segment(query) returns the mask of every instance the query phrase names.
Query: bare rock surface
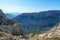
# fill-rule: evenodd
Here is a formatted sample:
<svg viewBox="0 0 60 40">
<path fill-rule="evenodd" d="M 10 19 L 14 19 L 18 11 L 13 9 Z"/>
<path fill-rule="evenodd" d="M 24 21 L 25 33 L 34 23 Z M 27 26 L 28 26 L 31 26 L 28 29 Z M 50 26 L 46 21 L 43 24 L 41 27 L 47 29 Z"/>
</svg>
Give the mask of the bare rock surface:
<svg viewBox="0 0 60 40">
<path fill-rule="evenodd" d="M 60 40 L 60 23 L 56 24 L 58 25 L 54 25 L 56 26 L 50 30 L 46 32 L 41 34 L 37 34 L 32 37 L 29 37 L 30 40 Z"/>
<path fill-rule="evenodd" d="M 22 23 L 17 23 L 16 21 L 8 19 L 5 15 L 1 9 L 0 10 L 0 40 L 26 40 L 26 38 L 24 38 L 23 30 L 21 24 Z"/>
</svg>

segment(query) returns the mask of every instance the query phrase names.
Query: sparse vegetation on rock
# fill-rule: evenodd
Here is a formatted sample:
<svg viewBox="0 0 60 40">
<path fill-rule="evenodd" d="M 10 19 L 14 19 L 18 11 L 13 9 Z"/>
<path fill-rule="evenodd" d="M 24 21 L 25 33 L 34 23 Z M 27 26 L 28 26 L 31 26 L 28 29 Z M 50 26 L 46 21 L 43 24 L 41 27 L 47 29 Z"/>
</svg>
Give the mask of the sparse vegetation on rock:
<svg viewBox="0 0 60 40">
<path fill-rule="evenodd" d="M 59 24 L 55 26 L 55 27 L 48 31 L 44 33 L 40 34 L 36 34 L 32 37 L 33 36 L 29 35 L 29 39 L 32 40 L 60 40 L 60 22 Z"/>
<path fill-rule="evenodd" d="M 11 20 L 7 18 L 4 13 L 2 12 L 2 10 L 0 9 L 0 40 L 22 40 L 24 38 L 25 35 L 23 34 L 23 30 L 22 27 L 20 23 L 18 23 L 15 21 L 14 20 Z M 22 37 L 22 39 L 20 37 Z M 20 36 L 20 35 L 22 35 Z M 15 37 L 16 37 L 16 38 Z M 14 39 L 15 38 L 15 39 Z"/>
</svg>

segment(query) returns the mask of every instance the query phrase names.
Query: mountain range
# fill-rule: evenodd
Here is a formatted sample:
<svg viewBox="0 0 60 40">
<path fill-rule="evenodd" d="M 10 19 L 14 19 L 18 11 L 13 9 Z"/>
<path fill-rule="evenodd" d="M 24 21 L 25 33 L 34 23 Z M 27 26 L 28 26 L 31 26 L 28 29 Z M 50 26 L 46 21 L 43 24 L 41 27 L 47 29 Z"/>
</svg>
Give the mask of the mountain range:
<svg viewBox="0 0 60 40">
<path fill-rule="evenodd" d="M 3 11 L 0 9 L 0 38 L 1 40 L 14 40 L 15 39 L 15 40 L 18 40 L 19 39 L 19 40 L 60 40 L 60 11 L 59 10 L 48 10 L 49 11 L 35 12 L 35 13 L 22 13 L 22 14 L 16 16 L 16 17 L 11 18 L 10 20 L 9 18 L 6 16 L 6 14 L 3 13 Z M 29 35 L 27 35 L 28 38 L 26 38 L 26 36 L 24 34 L 29 34 Z M 11 17 L 12 17 L 12 16 Z M 31 34 L 31 35 L 30 35 Z"/>
<path fill-rule="evenodd" d="M 11 19 L 19 15 L 20 15 L 20 13 L 14 12 L 12 13 L 5 13 L 6 16 L 10 19 Z"/>
<path fill-rule="evenodd" d="M 32 13 L 23 13 L 13 18 L 12 20 L 16 20 L 17 22 L 21 23 L 25 33 L 26 33 L 26 34 L 39 32 L 40 33 L 44 31 L 51 30 L 49 29 L 53 28 L 53 26 L 60 22 L 60 10 L 49 10 L 47 11 L 38 12 Z"/>
</svg>

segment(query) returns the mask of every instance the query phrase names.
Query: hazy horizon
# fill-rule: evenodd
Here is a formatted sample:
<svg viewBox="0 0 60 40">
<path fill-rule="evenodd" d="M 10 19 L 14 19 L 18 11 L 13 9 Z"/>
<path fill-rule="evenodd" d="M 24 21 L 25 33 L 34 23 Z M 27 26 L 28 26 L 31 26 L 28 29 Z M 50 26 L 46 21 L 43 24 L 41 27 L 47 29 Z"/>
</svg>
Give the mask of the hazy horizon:
<svg viewBox="0 0 60 40">
<path fill-rule="evenodd" d="M 60 6 L 59 3 L 60 5 L 60 0 L 0 0 L 0 9 L 2 9 L 4 13 L 9 13 L 13 12 L 24 13 L 29 12 L 27 13 L 32 12 L 36 12 L 49 10 L 60 10 Z"/>
</svg>

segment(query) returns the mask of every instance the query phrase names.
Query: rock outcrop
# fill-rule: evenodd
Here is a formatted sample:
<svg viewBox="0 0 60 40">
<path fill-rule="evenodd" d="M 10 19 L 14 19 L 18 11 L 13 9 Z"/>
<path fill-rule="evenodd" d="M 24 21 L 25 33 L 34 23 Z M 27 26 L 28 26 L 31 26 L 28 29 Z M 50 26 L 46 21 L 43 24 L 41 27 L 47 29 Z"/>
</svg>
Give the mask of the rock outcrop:
<svg viewBox="0 0 60 40">
<path fill-rule="evenodd" d="M 22 29 L 21 24 L 9 19 L 5 16 L 1 9 L 0 10 L 0 31 L 3 31 L 8 32 L 14 35 L 18 35 L 23 34 L 23 30 Z"/>
<path fill-rule="evenodd" d="M 24 35 L 23 34 L 23 30 L 21 24 L 16 22 L 16 21 L 8 19 L 5 15 L 1 9 L 0 10 L 0 40 L 15 40 L 26 39 Z"/>
<path fill-rule="evenodd" d="M 31 39 L 29 40 L 60 40 L 60 23 L 58 24 L 53 28 L 50 30 L 46 32 L 41 34 L 37 34 L 32 37 L 28 37 Z"/>
</svg>

